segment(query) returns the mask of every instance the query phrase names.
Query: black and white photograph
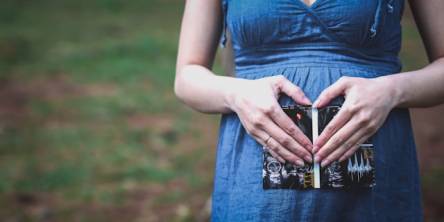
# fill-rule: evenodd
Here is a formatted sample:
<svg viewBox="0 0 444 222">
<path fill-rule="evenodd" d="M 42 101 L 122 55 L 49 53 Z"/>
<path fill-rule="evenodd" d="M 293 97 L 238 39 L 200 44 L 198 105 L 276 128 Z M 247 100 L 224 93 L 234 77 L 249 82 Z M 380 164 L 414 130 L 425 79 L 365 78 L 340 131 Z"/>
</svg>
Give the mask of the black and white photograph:
<svg viewBox="0 0 444 222">
<path fill-rule="evenodd" d="M 375 179 L 374 158 L 374 147 L 369 138 L 365 143 L 361 144 L 357 151 L 347 159 L 340 162 L 335 160 L 329 165 L 320 169 L 320 189 L 333 188 L 370 188 L 376 185 Z M 282 163 L 272 156 L 265 146 L 263 148 L 263 189 L 307 189 L 314 188 L 314 179 L 313 164 L 306 164 L 302 167 L 288 162 Z M 283 106 L 283 110 L 308 137 L 312 139 L 312 107 L 308 106 L 294 105 Z M 318 110 L 318 128 L 321 132 L 339 111 L 340 105 L 332 105 Z"/>
</svg>

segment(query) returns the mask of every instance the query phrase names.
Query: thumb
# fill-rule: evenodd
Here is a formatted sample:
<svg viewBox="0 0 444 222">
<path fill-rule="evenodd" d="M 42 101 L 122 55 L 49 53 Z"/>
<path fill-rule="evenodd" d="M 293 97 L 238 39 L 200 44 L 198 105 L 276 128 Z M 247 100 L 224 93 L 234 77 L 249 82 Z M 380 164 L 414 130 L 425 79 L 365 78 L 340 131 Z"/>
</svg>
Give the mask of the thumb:
<svg viewBox="0 0 444 222">
<path fill-rule="evenodd" d="M 297 86 L 291 82 L 291 81 L 284 77 L 278 77 L 282 79 L 280 79 L 279 86 L 278 85 L 279 91 L 280 91 L 291 97 L 294 101 L 300 104 L 307 105 L 311 105 L 311 101 L 307 98 L 302 89 L 301 89 Z"/>
<path fill-rule="evenodd" d="M 350 77 L 344 77 L 346 76 L 342 77 L 337 81 L 325 89 L 321 93 L 313 104 L 314 108 L 319 108 L 324 106 L 328 104 L 331 100 L 339 96 L 344 95 L 346 90 L 350 84 Z"/>
</svg>

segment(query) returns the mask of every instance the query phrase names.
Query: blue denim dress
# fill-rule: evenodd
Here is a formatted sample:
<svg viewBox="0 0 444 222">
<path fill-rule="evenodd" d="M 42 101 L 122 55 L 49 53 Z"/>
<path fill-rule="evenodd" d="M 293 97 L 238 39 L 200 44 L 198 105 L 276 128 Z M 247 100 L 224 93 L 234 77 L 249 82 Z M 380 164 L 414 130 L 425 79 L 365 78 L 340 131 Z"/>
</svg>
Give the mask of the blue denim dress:
<svg viewBox="0 0 444 222">
<path fill-rule="evenodd" d="M 222 0 L 224 19 L 224 28 L 221 40 L 222 45 L 226 44 L 226 31 L 230 30 L 235 57 L 235 74 L 236 78 L 255 79 L 281 74 L 300 87 L 313 102 L 323 90 L 343 76 L 370 78 L 398 73 L 401 69 L 401 64 L 398 56 L 401 44 L 401 27 L 400 22 L 404 8 L 404 0 L 318 0 L 309 7 L 299 0 Z M 371 221 L 422 221 L 423 216 L 416 149 L 408 109 L 396 108 L 390 112 L 385 122 L 373 136 L 376 186 L 368 189 L 356 190 L 337 190 L 317 189 L 303 190 L 281 189 L 264 190 L 262 182 L 262 146 L 246 132 L 236 113 L 222 114 L 220 124 L 217 148 L 211 219 L 217 221 Z M 279 100 L 280 105 L 288 105 L 296 103 L 284 94 Z"/>
</svg>

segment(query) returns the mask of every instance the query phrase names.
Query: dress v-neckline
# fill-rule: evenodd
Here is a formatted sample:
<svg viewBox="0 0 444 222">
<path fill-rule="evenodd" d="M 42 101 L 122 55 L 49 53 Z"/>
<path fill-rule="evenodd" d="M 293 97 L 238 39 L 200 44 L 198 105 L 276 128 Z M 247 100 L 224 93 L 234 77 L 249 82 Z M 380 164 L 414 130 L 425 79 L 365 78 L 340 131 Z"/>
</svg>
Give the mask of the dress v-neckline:
<svg viewBox="0 0 444 222">
<path fill-rule="evenodd" d="M 318 0 L 314 1 L 311 5 L 307 5 L 306 3 L 301 0 L 296 0 L 296 2 L 297 2 L 303 7 L 306 9 L 311 10 L 315 8 L 322 0 Z"/>
</svg>

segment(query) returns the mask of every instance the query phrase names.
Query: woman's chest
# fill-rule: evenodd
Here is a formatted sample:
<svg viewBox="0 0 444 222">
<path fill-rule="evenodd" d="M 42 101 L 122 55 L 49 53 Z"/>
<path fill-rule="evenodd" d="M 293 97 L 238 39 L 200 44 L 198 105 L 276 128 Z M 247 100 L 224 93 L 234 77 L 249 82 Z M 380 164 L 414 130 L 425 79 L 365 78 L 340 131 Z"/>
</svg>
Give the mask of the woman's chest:
<svg viewBox="0 0 444 222">
<path fill-rule="evenodd" d="M 296 42 L 315 41 L 343 41 L 352 45 L 369 45 L 376 42 L 379 36 L 382 32 L 385 25 L 399 24 L 400 16 L 402 12 L 403 0 L 316 0 L 310 5 L 300 0 L 227 0 L 227 23 L 233 36 L 233 40 L 240 46 L 255 46 L 263 44 Z M 392 20 L 387 22 L 388 18 Z"/>
</svg>

